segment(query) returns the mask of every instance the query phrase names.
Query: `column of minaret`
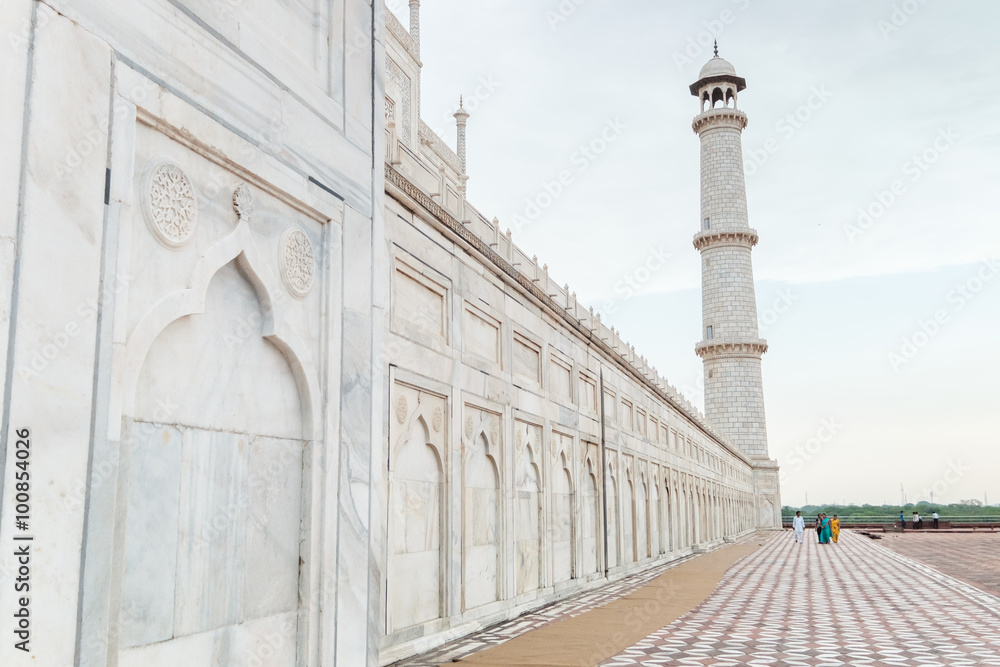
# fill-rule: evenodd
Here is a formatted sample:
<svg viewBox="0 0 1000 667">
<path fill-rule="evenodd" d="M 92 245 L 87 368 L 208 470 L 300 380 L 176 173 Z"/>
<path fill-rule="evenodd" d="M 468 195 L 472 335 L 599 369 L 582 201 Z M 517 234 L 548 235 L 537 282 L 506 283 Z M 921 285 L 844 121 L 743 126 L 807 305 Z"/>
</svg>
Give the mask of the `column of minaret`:
<svg viewBox="0 0 1000 667">
<path fill-rule="evenodd" d="M 749 227 L 741 140 L 748 118 L 737 106 L 738 95 L 746 88 L 746 82 L 729 62 L 719 57 L 716 45 L 715 56 L 701 69 L 698 81 L 690 86 L 690 92 L 699 99 L 701 112 L 693 120 L 692 129 L 699 135 L 701 146 L 701 211 L 699 229 L 692 242 L 702 256 L 703 337 L 694 350 L 704 360 L 705 414 L 708 420 L 749 456 L 767 459 L 768 448 L 761 374 L 761 357 L 768 345 L 759 335 L 751 255 L 758 238 L 756 231 Z"/>
<path fill-rule="evenodd" d="M 420 19 L 419 14 L 420 0 L 409 0 L 409 33 L 414 42 L 418 61 L 420 57 Z M 421 78 L 418 73 L 415 84 L 415 99 L 414 109 L 418 119 L 420 118 L 421 82 Z"/>
</svg>

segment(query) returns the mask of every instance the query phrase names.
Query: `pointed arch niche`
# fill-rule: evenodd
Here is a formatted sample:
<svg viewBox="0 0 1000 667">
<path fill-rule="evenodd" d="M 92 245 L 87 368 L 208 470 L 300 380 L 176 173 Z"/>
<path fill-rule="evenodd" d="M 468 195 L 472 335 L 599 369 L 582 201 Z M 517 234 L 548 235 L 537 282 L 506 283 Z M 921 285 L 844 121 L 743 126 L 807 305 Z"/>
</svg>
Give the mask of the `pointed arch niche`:
<svg viewBox="0 0 1000 667">
<path fill-rule="evenodd" d="M 471 405 L 465 405 L 462 466 L 462 542 L 463 610 L 475 609 L 499 600 L 502 581 L 500 574 L 502 510 L 500 495 L 500 481 L 502 468 L 500 415 Z"/>
<path fill-rule="evenodd" d="M 134 336 L 129 339 L 137 360 L 125 385 L 132 388 L 122 436 L 130 451 L 122 588 L 120 648 L 124 650 L 166 641 L 183 642 L 187 636 L 251 622 L 296 623 L 299 606 L 300 564 L 306 540 L 301 527 L 309 522 L 303 515 L 303 465 L 311 433 L 310 380 L 304 376 L 309 363 L 273 333 L 272 292 L 246 253 L 217 254 L 218 269 L 203 263 L 202 289 L 185 290 L 188 300 L 164 297 L 136 329 L 149 338 L 138 345 Z"/>
<path fill-rule="evenodd" d="M 445 518 L 444 485 L 446 477 L 446 398 L 396 381 L 393 385 L 391 397 L 388 508 L 387 634 L 445 616 L 446 585 L 444 573 Z"/>
<path fill-rule="evenodd" d="M 600 537 L 602 533 L 602 510 L 599 491 L 600 487 L 599 464 L 594 464 L 597 457 L 597 448 L 587 444 L 588 453 L 585 463 L 585 470 L 580 486 L 582 495 L 581 504 L 581 525 L 582 571 L 587 574 L 601 571 L 600 566 L 601 560 L 600 556 L 602 545 Z"/>
<path fill-rule="evenodd" d="M 542 458 L 541 427 L 515 419 L 516 464 L 514 482 L 515 574 L 516 591 L 518 595 L 541 588 L 543 579 L 542 564 L 542 537 L 543 533 L 542 518 Z"/>
<path fill-rule="evenodd" d="M 553 457 L 556 463 L 552 471 L 552 516 L 553 584 L 576 578 L 576 541 L 577 527 L 574 497 L 574 481 L 571 468 L 573 457 L 573 437 L 553 430 L 552 437 Z"/>
</svg>

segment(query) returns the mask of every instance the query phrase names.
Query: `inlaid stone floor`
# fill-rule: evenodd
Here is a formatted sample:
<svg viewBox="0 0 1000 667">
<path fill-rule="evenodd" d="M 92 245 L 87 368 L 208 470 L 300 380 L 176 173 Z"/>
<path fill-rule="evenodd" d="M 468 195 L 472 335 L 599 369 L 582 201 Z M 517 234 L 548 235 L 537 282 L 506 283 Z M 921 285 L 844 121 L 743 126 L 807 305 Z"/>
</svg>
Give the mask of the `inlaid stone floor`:
<svg viewBox="0 0 1000 667">
<path fill-rule="evenodd" d="M 807 532 L 805 544 L 797 545 L 788 532 L 774 536 L 764 547 L 733 566 L 710 597 L 694 610 L 603 664 L 616 667 L 640 665 L 1000 665 L 1000 598 L 895 552 L 865 537 L 843 530 L 839 544 L 819 545 Z"/>
<path fill-rule="evenodd" d="M 922 562 L 995 595 L 1000 595 L 1000 533 L 971 533 L 962 534 L 940 533 L 925 530 L 902 533 L 887 534 L 880 544 L 901 554 Z"/>
</svg>

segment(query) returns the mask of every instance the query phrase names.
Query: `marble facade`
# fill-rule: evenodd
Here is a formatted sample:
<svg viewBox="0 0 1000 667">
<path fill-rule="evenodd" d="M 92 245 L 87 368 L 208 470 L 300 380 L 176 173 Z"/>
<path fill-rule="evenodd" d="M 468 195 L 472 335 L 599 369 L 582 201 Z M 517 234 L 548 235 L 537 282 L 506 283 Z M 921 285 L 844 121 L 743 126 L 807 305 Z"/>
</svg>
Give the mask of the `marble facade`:
<svg viewBox="0 0 1000 667">
<path fill-rule="evenodd" d="M 14 537 L 32 536 L 32 653 L 0 641 L 0 665 L 383 665 L 572 594 L 771 524 L 758 501 L 762 491 L 777 499 L 777 469 L 769 460 L 750 457 L 699 413 L 610 328 L 466 199 L 465 118 L 460 109 L 455 152 L 420 119 L 419 1 L 412 0 L 409 31 L 377 0 L 215 2 L 206 0 L 9 0 L 0 21 L 12 49 L 1 75 L 0 246 L 3 430 L 0 452 L 0 618 L 14 618 Z M 31 522 L 24 535 L 15 530 L 16 432 L 31 431 Z"/>
<path fill-rule="evenodd" d="M 387 15 L 385 134 L 385 251 L 389 266 L 384 295 L 390 313 L 381 362 L 390 405 L 389 435 L 381 453 L 389 476 L 373 482 L 390 493 L 391 516 L 371 555 L 376 563 L 389 562 L 379 661 L 385 665 L 574 593 L 773 524 L 773 514 L 760 500 L 778 498 L 774 462 L 740 448 L 688 403 L 616 333 L 549 276 L 548 268 L 520 250 L 496 220 L 482 214 L 466 199 L 466 111 L 458 108 L 456 152 L 419 120 L 419 13 L 413 10 L 409 33 L 391 14 Z M 392 494 L 399 482 L 399 451 L 414 436 L 403 413 L 415 394 L 433 395 L 445 422 L 439 431 L 415 431 L 434 466 L 433 499 L 410 505 L 407 522 L 433 526 L 451 538 L 425 553 L 425 571 L 441 583 L 440 597 L 425 596 L 425 582 L 393 575 L 393 562 L 409 543 L 409 530 L 398 530 Z"/>
<path fill-rule="evenodd" d="M 4 40 L 0 227 L 3 358 L 3 480 L 0 489 L 0 543 L 31 535 L 30 654 L 0 641 L 0 665 L 360 665 L 376 663 L 371 615 L 379 593 L 369 586 L 371 444 L 382 428 L 381 371 L 375 372 L 374 351 L 383 323 L 379 289 L 372 289 L 383 207 L 380 136 L 382 88 L 382 25 L 371 2 L 148 0 L 118 3 L 101 0 L 11 0 L 1 18 Z M 23 534 L 14 528 L 15 434 L 22 428 L 31 431 L 31 519 Z M 0 556 L 0 609 L 5 620 L 14 618 L 18 564 L 7 545 Z M 424 471 L 415 467 L 412 496 L 421 497 Z M 412 535 L 413 551 L 441 537 Z"/>
</svg>

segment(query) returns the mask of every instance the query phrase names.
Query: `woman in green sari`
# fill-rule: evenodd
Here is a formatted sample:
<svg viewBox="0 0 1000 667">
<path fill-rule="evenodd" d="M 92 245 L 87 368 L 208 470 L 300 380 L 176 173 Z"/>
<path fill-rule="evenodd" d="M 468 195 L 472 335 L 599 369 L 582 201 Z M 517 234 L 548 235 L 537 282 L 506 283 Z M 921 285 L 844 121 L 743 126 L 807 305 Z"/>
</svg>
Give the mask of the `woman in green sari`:
<svg viewBox="0 0 1000 667">
<path fill-rule="evenodd" d="M 831 519 L 824 515 L 821 524 L 820 543 L 827 544 L 831 542 L 831 537 L 832 533 L 831 526 Z"/>
</svg>

